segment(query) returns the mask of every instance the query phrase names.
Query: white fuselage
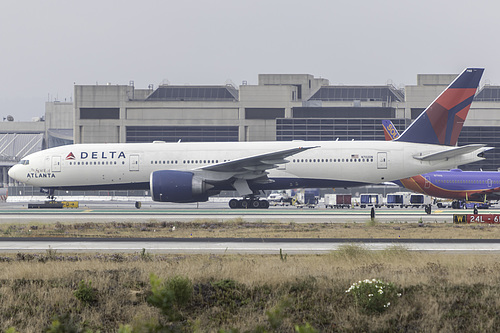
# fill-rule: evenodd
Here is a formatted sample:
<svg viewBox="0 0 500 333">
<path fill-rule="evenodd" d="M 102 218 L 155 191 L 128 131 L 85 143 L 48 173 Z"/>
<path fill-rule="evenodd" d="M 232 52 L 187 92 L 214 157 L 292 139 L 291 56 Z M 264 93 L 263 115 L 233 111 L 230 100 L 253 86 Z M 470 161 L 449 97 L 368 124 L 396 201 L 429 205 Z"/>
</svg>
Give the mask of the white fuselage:
<svg viewBox="0 0 500 333">
<path fill-rule="evenodd" d="M 193 170 L 231 160 L 297 147 L 318 146 L 286 158 L 290 162 L 269 170 L 269 177 L 276 185 L 268 184 L 264 189 L 281 188 L 308 187 L 310 183 L 315 187 L 356 186 L 396 180 L 441 169 L 447 169 L 483 159 L 477 156 L 478 151 L 436 161 L 419 161 L 412 156 L 427 154 L 453 148 L 436 145 L 389 141 L 365 141 L 305 142 L 292 141 L 288 142 L 224 142 L 202 143 L 169 143 L 83 144 L 63 146 L 44 150 L 27 156 L 18 164 L 11 168 L 9 175 L 20 182 L 43 188 L 86 188 L 90 189 L 137 188 L 149 188 L 150 175 L 155 170 Z"/>
</svg>

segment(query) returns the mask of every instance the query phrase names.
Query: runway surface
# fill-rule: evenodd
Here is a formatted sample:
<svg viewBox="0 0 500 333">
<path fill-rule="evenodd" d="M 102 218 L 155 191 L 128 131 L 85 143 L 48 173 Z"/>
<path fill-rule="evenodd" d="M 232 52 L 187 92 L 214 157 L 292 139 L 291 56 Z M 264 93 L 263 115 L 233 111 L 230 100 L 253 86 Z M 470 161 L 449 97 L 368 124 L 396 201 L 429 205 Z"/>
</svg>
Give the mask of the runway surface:
<svg viewBox="0 0 500 333">
<path fill-rule="evenodd" d="M 382 250 L 395 245 L 401 245 L 411 251 L 430 251 L 452 253 L 500 253 L 500 240 L 419 240 L 397 239 L 224 239 L 220 238 L 204 239 L 191 238 L 187 239 L 81 239 L 59 238 L 23 239 L 3 238 L 0 241 L 0 252 L 42 252 L 51 249 L 63 252 L 139 252 L 143 249 L 155 253 L 279 253 L 280 249 L 290 254 L 301 253 L 327 253 L 333 251 L 346 244 L 357 243 L 371 250 Z M 165 221 L 189 222 L 210 220 L 219 222 L 240 221 L 251 222 L 340 223 L 363 223 L 370 220 L 370 209 L 298 209 L 294 207 L 272 207 L 266 210 L 231 210 L 221 203 L 187 204 L 167 205 L 154 203 L 145 205 L 140 209 L 133 208 L 133 203 L 101 203 L 89 202 L 80 204 L 79 209 L 28 209 L 27 204 L 17 203 L 0 203 L 0 224 L 15 223 L 52 223 L 105 222 L 120 221 L 124 222 Z M 473 210 L 434 209 L 429 216 L 421 209 L 386 209 L 382 208 L 375 211 L 376 222 L 415 222 L 452 223 L 453 214 L 471 214 Z M 479 213 L 500 214 L 500 209 L 481 210 Z"/>
<path fill-rule="evenodd" d="M 227 208 L 225 203 L 179 204 L 148 204 L 139 209 L 133 208 L 133 203 L 80 203 L 79 209 L 28 209 L 26 204 L 0 204 L 0 223 L 27 223 L 31 221 L 44 222 L 109 222 L 113 221 L 136 222 L 152 221 L 185 222 L 207 220 L 222 222 L 234 220 L 243 220 L 247 222 L 261 222 L 334 223 L 365 222 L 370 219 L 370 209 L 334 209 L 308 208 L 298 209 L 294 207 L 272 207 L 268 209 L 240 209 L 234 210 Z M 430 215 L 426 214 L 423 209 L 387 209 L 382 208 L 374 210 L 377 222 L 452 222 L 453 214 L 464 214 L 473 212 L 470 210 L 434 209 Z M 481 213 L 500 213 L 500 209 L 490 210 L 481 211 Z"/>
<path fill-rule="evenodd" d="M 264 238 L 260 239 L 222 238 L 162 238 L 140 238 L 128 239 L 106 238 L 91 238 L 87 239 L 75 238 L 0 238 L 0 253 L 33 252 L 41 252 L 51 250 L 55 250 L 59 252 L 106 252 L 139 253 L 144 249 L 149 253 L 192 253 L 215 254 L 233 253 L 242 254 L 279 254 L 280 250 L 289 254 L 322 254 L 337 250 L 341 247 L 350 244 L 357 244 L 369 250 L 383 250 L 396 246 L 400 246 L 411 251 L 423 251 L 449 253 L 500 253 L 500 240 L 494 239 L 481 240 L 477 239 L 364 239 L 310 239 L 306 238 L 278 239 Z"/>
</svg>

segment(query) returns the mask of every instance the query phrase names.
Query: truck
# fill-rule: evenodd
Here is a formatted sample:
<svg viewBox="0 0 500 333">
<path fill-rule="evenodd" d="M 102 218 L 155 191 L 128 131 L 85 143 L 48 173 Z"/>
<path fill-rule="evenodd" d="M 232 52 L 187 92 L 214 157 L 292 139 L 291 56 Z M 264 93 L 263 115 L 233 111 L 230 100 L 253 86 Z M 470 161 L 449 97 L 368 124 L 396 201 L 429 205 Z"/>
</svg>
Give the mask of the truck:
<svg viewBox="0 0 500 333">
<path fill-rule="evenodd" d="M 383 197 L 381 194 L 373 193 L 368 193 L 366 194 L 361 194 L 360 199 L 360 206 L 361 208 L 372 207 L 379 208 L 383 206 L 384 205 L 383 201 Z"/>
<path fill-rule="evenodd" d="M 478 209 L 488 209 L 492 203 L 488 201 L 484 202 L 462 201 L 456 200 L 450 201 L 452 200 L 448 200 L 446 201 L 438 201 L 437 203 L 437 207 L 440 208 L 464 209 L 472 209 L 475 207 Z"/>
<path fill-rule="evenodd" d="M 352 204 L 352 195 L 350 194 L 325 194 L 324 199 L 325 208 L 350 208 Z"/>
<path fill-rule="evenodd" d="M 440 199 L 436 200 L 436 206 L 441 209 L 442 208 L 453 208 L 455 201 L 448 199 L 442 200 L 444 199 Z"/>
<path fill-rule="evenodd" d="M 287 206 L 292 204 L 292 202 L 293 198 L 285 191 L 280 191 L 276 192 L 272 192 L 267 198 L 267 200 L 271 206 Z"/>
<path fill-rule="evenodd" d="M 386 206 L 389 208 L 394 208 L 399 206 L 401 208 L 407 208 L 410 204 L 410 195 L 412 195 L 408 192 L 397 192 L 395 193 L 387 194 L 386 199 Z"/>
</svg>

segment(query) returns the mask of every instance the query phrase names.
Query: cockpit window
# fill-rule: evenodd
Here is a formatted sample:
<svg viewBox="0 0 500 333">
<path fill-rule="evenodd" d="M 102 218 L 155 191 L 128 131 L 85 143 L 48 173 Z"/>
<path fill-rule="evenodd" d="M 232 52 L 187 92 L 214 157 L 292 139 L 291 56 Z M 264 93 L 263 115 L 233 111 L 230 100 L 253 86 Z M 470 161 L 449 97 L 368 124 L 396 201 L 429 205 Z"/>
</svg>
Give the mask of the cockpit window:
<svg viewBox="0 0 500 333">
<path fill-rule="evenodd" d="M 29 160 L 24 159 L 18 162 L 20 163 L 17 164 L 25 165 L 29 165 Z"/>
</svg>

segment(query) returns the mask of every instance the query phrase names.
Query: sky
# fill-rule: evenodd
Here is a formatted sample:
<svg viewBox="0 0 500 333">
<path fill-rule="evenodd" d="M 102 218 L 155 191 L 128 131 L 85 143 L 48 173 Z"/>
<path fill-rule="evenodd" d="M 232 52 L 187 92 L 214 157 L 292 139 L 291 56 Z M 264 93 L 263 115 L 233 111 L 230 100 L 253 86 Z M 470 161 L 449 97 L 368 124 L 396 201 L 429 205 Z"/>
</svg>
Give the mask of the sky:
<svg viewBox="0 0 500 333">
<path fill-rule="evenodd" d="M 500 84 L 500 44 L 498 40 L 500 2 L 489 0 L 466 1 L 458 0 L 308 0 L 185 0 L 181 1 L 159 0 L 93 0 L 79 1 L 57 0 L 5 1 L 0 12 L 0 118 L 11 114 L 17 121 L 28 121 L 44 114 L 46 101 L 72 101 L 74 84 L 128 84 L 133 81 L 136 88 L 157 87 L 160 83 L 202 85 L 239 84 L 258 84 L 258 74 L 308 74 L 328 79 L 330 84 L 377 85 L 393 84 L 398 87 L 416 84 L 417 74 L 460 73 L 465 67 L 482 67 L 486 68 L 481 84 Z"/>
</svg>

